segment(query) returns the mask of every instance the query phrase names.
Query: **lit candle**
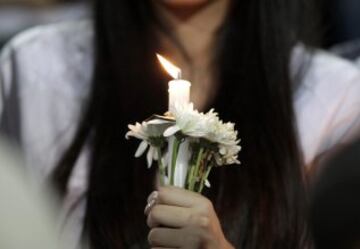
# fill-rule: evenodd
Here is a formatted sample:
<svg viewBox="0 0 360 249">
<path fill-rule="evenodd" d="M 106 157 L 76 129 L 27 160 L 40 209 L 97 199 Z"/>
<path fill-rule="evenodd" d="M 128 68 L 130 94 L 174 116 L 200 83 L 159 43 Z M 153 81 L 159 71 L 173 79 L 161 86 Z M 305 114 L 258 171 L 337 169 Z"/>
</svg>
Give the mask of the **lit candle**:
<svg viewBox="0 0 360 249">
<path fill-rule="evenodd" d="M 170 81 L 168 90 L 169 94 L 169 104 L 168 109 L 170 113 L 172 113 L 176 104 L 181 105 L 188 104 L 190 101 L 190 92 L 191 82 L 181 79 L 182 74 L 181 69 L 177 67 L 171 63 L 163 57 L 161 55 L 157 54 L 158 59 L 164 68 L 175 80 Z M 174 177 L 174 185 L 178 187 L 184 187 L 190 158 L 189 145 L 188 141 L 184 141 L 180 146 L 178 156 L 176 162 Z M 169 139 L 169 144 L 168 149 L 169 153 L 168 157 L 169 159 L 167 163 L 168 175 L 169 176 L 172 174 L 170 164 L 171 166 L 172 150 L 174 142 L 174 138 L 173 137 Z"/>
<path fill-rule="evenodd" d="M 182 74 L 181 69 L 180 69 L 171 63 L 163 57 L 161 55 L 157 54 L 157 56 L 160 62 L 164 68 L 174 79 L 175 80 L 170 81 L 168 86 L 169 98 L 169 102 L 168 109 L 170 113 L 174 110 L 175 103 L 176 104 L 188 104 L 190 101 L 190 91 L 191 83 L 188 81 L 181 79 Z"/>
</svg>

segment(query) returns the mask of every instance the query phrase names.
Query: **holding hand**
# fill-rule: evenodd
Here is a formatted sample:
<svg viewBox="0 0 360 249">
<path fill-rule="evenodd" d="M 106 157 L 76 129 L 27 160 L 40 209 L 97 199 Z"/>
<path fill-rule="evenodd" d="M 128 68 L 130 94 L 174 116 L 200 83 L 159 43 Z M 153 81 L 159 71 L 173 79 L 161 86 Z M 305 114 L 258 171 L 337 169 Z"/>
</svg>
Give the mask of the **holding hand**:
<svg viewBox="0 0 360 249">
<path fill-rule="evenodd" d="M 153 249 L 160 248 L 205 249 L 235 249 L 225 238 L 219 221 L 212 204 L 210 200 L 199 194 L 190 191 L 175 187 L 162 187 L 157 191 L 153 192 L 148 199 L 148 203 L 145 209 L 145 213 L 147 216 L 147 223 L 151 230 L 148 236 L 149 243 Z"/>
</svg>

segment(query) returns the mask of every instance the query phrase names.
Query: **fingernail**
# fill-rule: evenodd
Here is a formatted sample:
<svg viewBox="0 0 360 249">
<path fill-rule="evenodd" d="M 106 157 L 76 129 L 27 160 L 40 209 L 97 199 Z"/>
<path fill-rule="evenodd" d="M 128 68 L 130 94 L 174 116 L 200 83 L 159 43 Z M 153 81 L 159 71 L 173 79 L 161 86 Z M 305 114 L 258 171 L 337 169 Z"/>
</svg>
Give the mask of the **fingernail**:
<svg viewBox="0 0 360 249">
<path fill-rule="evenodd" d="M 156 201 L 157 200 L 153 199 L 149 201 L 145 207 L 144 212 L 145 215 L 148 215 L 154 205 L 155 205 Z"/>
<path fill-rule="evenodd" d="M 151 200 L 156 199 L 158 198 L 158 191 L 153 191 L 149 196 L 147 200 L 148 204 Z"/>
</svg>

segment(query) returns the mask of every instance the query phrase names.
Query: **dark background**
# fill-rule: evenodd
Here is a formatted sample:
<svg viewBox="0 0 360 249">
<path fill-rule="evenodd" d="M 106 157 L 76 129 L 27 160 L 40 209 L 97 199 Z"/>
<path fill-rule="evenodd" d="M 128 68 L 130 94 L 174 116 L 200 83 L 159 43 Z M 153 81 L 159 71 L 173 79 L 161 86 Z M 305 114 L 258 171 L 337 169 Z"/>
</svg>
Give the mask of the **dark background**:
<svg viewBox="0 0 360 249">
<path fill-rule="evenodd" d="M 14 35 L 20 31 L 36 25 L 57 22 L 65 20 L 69 20 L 85 18 L 88 15 L 85 0 L 0 0 L 0 47 Z M 335 45 L 343 44 L 350 41 L 354 41 L 360 38 L 360 0 L 309 0 L 312 1 L 317 1 L 319 10 L 319 29 L 318 31 L 321 36 L 321 46 L 324 48 L 331 48 Z"/>
<path fill-rule="evenodd" d="M 360 0 L 325 0 L 321 3 L 322 11 L 323 47 L 327 47 L 333 46 L 336 44 L 340 44 L 346 42 L 355 40 L 360 38 Z"/>
</svg>

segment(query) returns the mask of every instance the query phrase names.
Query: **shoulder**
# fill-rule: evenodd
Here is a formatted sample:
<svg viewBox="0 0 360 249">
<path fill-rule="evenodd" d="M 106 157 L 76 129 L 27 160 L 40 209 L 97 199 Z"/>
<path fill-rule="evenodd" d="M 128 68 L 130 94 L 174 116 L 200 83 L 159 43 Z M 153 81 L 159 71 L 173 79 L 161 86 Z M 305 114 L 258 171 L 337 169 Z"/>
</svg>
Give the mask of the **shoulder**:
<svg viewBox="0 0 360 249">
<path fill-rule="evenodd" d="M 33 48 L 33 49 L 38 48 L 47 43 L 52 43 L 52 48 L 61 47 L 82 46 L 86 46 L 87 40 L 93 36 L 92 26 L 92 22 L 89 20 L 77 20 L 79 21 L 74 21 L 51 24 L 47 25 L 37 26 L 22 32 L 16 36 L 8 43 L 3 52 L 2 56 L 6 56 L 7 52 L 10 50 L 19 51 L 28 49 Z"/>
<path fill-rule="evenodd" d="M 36 27 L 22 33 L 18 35 L 7 44 L 1 54 L 0 61 L 0 130 L 21 146 L 29 166 L 38 168 L 44 172 L 50 170 L 71 140 L 81 113 L 84 104 L 90 90 L 92 73 L 93 57 L 93 49 L 92 44 L 93 36 L 92 25 L 90 21 L 77 21 Z M 47 157 L 43 156 L 43 151 L 47 151 Z"/>
<path fill-rule="evenodd" d="M 76 21 L 40 26 L 30 29 L 19 34 L 8 43 L 3 50 L 0 56 L 0 64 L 2 77 L 5 78 L 5 90 L 9 90 L 11 80 L 9 77 L 15 77 L 19 80 L 24 79 L 21 84 L 34 83 L 30 80 L 36 78 L 39 86 L 46 82 L 46 87 L 55 86 L 57 77 L 61 79 L 66 75 L 71 76 L 85 70 L 90 70 L 92 63 L 92 52 L 93 48 L 92 44 L 93 36 L 91 21 L 85 20 L 83 21 Z"/>
<path fill-rule="evenodd" d="M 294 49 L 293 54 L 292 66 L 293 72 L 303 66 L 303 73 L 301 76 L 300 88 L 304 87 L 312 89 L 322 89 L 325 85 L 328 90 L 323 93 L 334 92 L 339 93 L 333 88 L 328 88 L 328 86 L 332 86 L 336 88 L 345 87 L 348 85 L 355 87 L 359 87 L 359 83 L 353 83 L 353 80 L 360 78 L 360 69 L 358 65 L 349 60 L 340 57 L 332 53 L 318 49 L 309 49 L 302 45 L 299 45 Z M 303 63 L 306 65 L 299 65 Z"/>
<path fill-rule="evenodd" d="M 294 52 L 294 57 L 300 58 L 303 54 L 307 58 L 304 63 L 307 63 L 298 88 L 295 93 L 295 110 L 297 115 L 299 130 L 299 134 L 306 160 L 308 163 L 314 159 L 319 155 L 353 139 L 360 133 L 360 70 L 356 64 L 325 51 L 317 50 L 310 52 L 300 45 Z"/>
</svg>

